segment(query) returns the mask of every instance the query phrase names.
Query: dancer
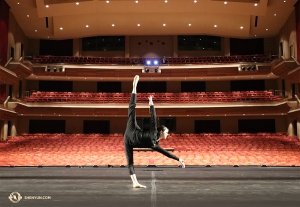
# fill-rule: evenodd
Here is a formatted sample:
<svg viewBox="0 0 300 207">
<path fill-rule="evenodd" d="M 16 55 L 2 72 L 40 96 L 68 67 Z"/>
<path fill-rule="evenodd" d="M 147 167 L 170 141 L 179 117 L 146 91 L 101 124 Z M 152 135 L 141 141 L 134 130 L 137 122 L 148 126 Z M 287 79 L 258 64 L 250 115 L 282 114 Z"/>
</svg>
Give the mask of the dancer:
<svg viewBox="0 0 300 207">
<path fill-rule="evenodd" d="M 126 157 L 130 176 L 132 180 L 134 188 L 146 188 L 146 186 L 140 184 L 137 180 L 133 164 L 133 148 L 150 148 L 163 154 L 168 157 L 176 160 L 180 162 L 183 168 L 185 168 L 185 164 L 183 160 L 172 154 L 167 151 L 159 146 L 159 141 L 162 139 L 166 139 L 168 135 L 168 128 L 162 125 L 157 128 L 156 118 L 156 114 L 153 103 L 152 99 L 152 95 L 148 96 L 151 115 L 150 126 L 150 130 L 148 131 L 143 130 L 137 125 L 135 109 L 136 105 L 137 94 L 136 90 L 137 84 L 139 80 L 139 75 L 135 75 L 133 82 L 133 88 L 130 100 L 128 112 L 128 117 L 126 130 L 124 136 L 124 144 Z"/>
</svg>

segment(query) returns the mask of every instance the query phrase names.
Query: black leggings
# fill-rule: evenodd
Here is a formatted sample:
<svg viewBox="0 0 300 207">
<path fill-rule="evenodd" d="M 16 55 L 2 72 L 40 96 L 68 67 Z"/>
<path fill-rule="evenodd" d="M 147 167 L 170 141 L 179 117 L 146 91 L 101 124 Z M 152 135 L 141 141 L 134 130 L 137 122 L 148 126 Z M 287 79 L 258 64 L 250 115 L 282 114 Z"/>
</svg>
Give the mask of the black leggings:
<svg viewBox="0 0 300 207">
<path fill-rule="evenodd" d="M 138 128 L 140 131 L 140 127 L 137 125 L 136 118 L 136 113 L 135 111 L 137 94 L 133 93 L 131 95 L 128 111 L 128 117 L 126 129 L 124 136 L 124 145 L 127 162 L 128 167 L 130 175 L 136 174 L 135 173 L 134 168 L 133 163 L 134 165 L 133 158 L 133 147 L 135 143 L 135 132 Z"/>
</svg>

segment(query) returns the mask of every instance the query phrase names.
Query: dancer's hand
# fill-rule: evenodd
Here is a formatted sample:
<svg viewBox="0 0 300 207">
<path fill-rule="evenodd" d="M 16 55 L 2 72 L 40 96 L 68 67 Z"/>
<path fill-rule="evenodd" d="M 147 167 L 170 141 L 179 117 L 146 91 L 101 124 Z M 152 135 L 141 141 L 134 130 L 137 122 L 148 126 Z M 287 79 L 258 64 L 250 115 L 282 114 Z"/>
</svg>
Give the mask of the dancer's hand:
<svg viewBox="0 0 300 207">
<path fill-rule="evenodd" d="M 180 164 L 181 162 L 182 168 L 185 168 L 185 164 L 183 160 L 181 159 L 179 159 Z"/>
</svg>

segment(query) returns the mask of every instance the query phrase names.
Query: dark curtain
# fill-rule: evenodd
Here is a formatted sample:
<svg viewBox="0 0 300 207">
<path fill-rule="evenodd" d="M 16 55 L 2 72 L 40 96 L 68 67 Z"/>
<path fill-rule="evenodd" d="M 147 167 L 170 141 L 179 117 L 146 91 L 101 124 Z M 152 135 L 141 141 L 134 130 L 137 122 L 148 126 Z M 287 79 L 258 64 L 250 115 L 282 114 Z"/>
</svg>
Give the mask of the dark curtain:
<svg viewBox="0 0 300 207">
<path fill-rule="evenodd" d="M 66 123 L 66 121 L 64 120 L 30 120 L 29 123 L 29 133 L 65 133 Z"/>
<path fill-rule="evenodd" d="M 4 84 L 0 84 L 0 104 L 4 103 L 4 102 L 6 98 L 6 85 Z"/>
<path fill-rule="evenodd" d="M 44 55 L 61 56 L 73 56 L 73 40 L 71 39 L 67 39 L 69 40 L 40 40 L 40 46 L 39 51 L 40 55 Z"/>
<path fill-rule="evenodd" d="M 264 40 L 263 38 L 253 39 L 242 39 L 230 38 L 230 54 L 231 56 L 236 55 L 247 55 L 260 54 L 264 54 Z"/>
<path fill-rule="evenodd" d="M 6 0 L 0 0 L 0 65 L 4 66 L 7 61 L 8 42 L 8 32 L 9 14 L 9 7 L 5 1 Z"/>
</svg>

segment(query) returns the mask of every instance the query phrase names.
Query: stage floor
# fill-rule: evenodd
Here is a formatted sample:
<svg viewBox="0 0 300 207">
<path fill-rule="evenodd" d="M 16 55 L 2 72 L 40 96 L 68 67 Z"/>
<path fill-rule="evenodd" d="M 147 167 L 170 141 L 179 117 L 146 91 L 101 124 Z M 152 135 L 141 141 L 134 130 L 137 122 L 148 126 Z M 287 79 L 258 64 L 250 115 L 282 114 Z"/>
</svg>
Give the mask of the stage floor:
<svg viewBox="0 0 300 207">
<path fill-rule="evenodd" d="M 146 185 L 147 189 L 133 189 L 127 168 L 87 167 L 83 168 L 75 167 L 45 167 L 41 168 L 33 167 L 0 167 L 0 207 L 16 206 L 41 207 L 55 206 L 64 207 L 68 206 L 77 207 L 97 206 L 103 207 L 200 207 L 300 207 L 300 167 L 229 167 L 212 167 L 189 167 L 185 169 L 173 167 L 136 167 L 137 178 L 141 184 Z"/>
</svg>

